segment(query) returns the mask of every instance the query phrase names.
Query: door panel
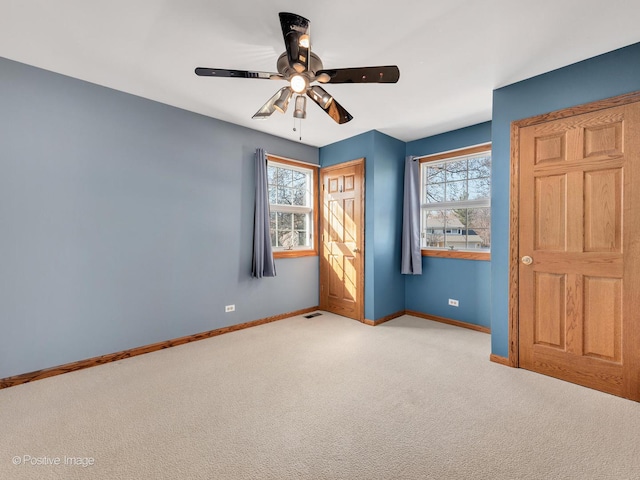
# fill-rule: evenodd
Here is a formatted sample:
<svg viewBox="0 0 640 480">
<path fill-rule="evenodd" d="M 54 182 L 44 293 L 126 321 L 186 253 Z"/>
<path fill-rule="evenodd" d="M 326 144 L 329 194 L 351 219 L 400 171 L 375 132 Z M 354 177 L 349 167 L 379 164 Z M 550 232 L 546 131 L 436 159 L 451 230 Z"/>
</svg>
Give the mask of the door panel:
<svg viewBox="0 0 640 480">
<path fill-rule="evenodd" d="M 614 115 L 614 119 L 601 125 L 595 125 L 583 128 L 584 158 L 603 155 L 623 155 L 622 128 L 622 117 L 618 115 Z"/>
<path fill-rule="evenodd" d="M 584 206 L 585 252 L 609 252 L 622 253 L 622 169 L 606 170 L 585 172 L 584 185 Z"/>
<path fill-rule="evenodd" d="M 640 263 L 640 220 L 640 187 L 637 187 L 640 157 L 640 102 L 527 126 L 519 130 L 519 254 L 533 259 L 519 264 L 519 309 L 518 318 L 519 362 L 521 367 L 625 397 L 640 400 Z"/>
<path fill-rule="evenodd" d="M 536 301 L 534 317 L 535 327 L 534 343 L 537 345 L 543 345 L 554 348 L 565 349 L 565 343 L 566 308 L 565 304 L 566 294 L 566 275 L 536 272 L 535 277 L 535 297 Z"/>
<path fill-rule="evenodd" d="M 560 134 L 550 135 L 537 137 L 535 140 L 535 163 L 538 164 L 545 162 L 551 162 L 564 161 L 566 158 L 565 154 L 566 150 L 566 136 L 564 131 Z"/>
<path fill-rule="evenodd" d="M 584 347 L 583 355 L 619 363 L 621 362 L 621 350 L 622 340 L 621 336 L 622 314 L 622 280 L 614 278 L 584 277 L 584 325 L 583 329 Z"/>
<path fill-rule="evenodd" d="M 566 175 L 555 175 L 535 179 L 536 189 L 535 195 L 536 219 L 536 249 L 565 251 L 566 247 L 566 228 L 565 221 L 567 217 L 566 212 L 566 200 L 567 186 Z"/>
<path fill-rule="evenodd" d="M 320 307 L 325 310 L 362 321 L 364 317 L 364 202 L 364 159 L 322 169 L 322 187 L 323 195 L 321 255 L 320 262 Z"/>
</svg>

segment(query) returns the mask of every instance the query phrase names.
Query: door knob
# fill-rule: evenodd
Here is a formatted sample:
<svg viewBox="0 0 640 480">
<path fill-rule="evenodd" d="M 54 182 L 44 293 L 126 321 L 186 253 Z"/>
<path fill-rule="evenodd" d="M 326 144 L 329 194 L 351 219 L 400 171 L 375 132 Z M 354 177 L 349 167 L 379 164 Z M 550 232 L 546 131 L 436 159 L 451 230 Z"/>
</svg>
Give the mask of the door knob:
<svg viewBox="0 0 640 480">
<path fill-rule="evenodd" d="M 360 249 L 356 247 L 356 248 L 353 249 L 354 254 L 355 253 L 359 253 L 360 251 Z"/>
<path fill-rule="evenodd" d="M 523 256 L 521 260 L 524 265 L 531 265 L 533 261 L 532 257 L 528 256 Z"/>
</svg>

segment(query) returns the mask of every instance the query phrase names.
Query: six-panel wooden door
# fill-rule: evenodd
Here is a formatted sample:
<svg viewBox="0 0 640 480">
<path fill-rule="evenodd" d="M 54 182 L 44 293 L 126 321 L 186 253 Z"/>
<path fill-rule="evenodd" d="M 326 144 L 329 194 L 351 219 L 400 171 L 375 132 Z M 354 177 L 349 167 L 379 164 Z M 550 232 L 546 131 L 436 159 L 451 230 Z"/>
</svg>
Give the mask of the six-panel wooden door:
<svg viewBox="0 0 640 480">
<path fill-rule="evenodd" d="M 640 147 L 640 103 L 625 105 L 529 126 L 520 130 L 519 269 L 519 363 L 521 367 L 624 397 L 640 400 Z"/>
<path fill-rule="evenodd" d="M 322 226 L 320 272 L 320 308 L 341 315 L 361 321 L 364 316 L 364 161 L 360 160 L 322 169 Z"/>
</svg>

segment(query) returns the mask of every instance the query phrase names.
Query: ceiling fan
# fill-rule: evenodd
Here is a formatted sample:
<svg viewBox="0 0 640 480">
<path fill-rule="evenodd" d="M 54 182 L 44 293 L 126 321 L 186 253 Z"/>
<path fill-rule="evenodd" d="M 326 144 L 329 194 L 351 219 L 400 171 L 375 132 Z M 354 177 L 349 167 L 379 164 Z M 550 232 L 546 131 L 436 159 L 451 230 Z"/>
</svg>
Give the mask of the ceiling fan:
<svg viewBox="0 0 640 480">
<path fill-rule="evenodd" d="M 276 110 L 284 114 L 291 99 L 295 95 L 295 102 L 294 118 L 306 118 L 306 94 L 335 121 L 340 124 L 348 122 L 353 118 L 334 98 L 319 85 L 310 85 L 314 82 L 340 84 L 338 83 L 396 83 L 399 78 L 399 70 L 397 66 L 384 66 L 332 69 L 324 69 L 322 62 L 318 56 L 311 52 L 310 21 L 302 16 L 293 13 L 281 12 L 279 14 L 286 50 L 277 60 L 277 73 L 199 67 L 195 69 L 196 75 L 203 76 L 263 79 L 288 81 L 289 85 L 282 88 L 277 92 L 254 114 L 252 118 L 267 118 Z"/>
</svg>

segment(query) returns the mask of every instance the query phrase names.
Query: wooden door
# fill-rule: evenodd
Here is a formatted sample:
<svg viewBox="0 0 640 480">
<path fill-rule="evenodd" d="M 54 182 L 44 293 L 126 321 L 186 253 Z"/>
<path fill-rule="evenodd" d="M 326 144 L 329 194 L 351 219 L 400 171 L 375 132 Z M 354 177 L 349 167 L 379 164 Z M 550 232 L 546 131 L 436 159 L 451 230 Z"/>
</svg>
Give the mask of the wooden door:
<svg viewBox="0 0 640 480">
<path fill-rule="evenodd" d="M 322 169 L 322 226 L 320 268 L 320 309 L 362 321 L 364 316 L 364 159 Z"/>
<path fill-rule="evenodd" d="M 521 367 L 623 397 L 640 401 L 640 103 L 636 102 L 527 126 L 519 131 L 520 178 L 519 219 L 519 362 Z"/>
</svg>

